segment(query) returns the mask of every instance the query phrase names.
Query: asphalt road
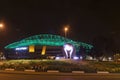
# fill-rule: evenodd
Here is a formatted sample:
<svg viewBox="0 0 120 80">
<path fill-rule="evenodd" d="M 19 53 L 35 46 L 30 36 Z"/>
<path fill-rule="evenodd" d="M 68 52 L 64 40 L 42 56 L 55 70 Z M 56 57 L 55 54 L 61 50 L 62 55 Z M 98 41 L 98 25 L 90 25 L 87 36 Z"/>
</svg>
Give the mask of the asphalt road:
<svg viewBox="0 0 120 80">
<path fill-rule="evenodd" d="M 76 73 L 78 74 L 72 73 L 37 73 L 27 72 L 28 73 L 21 72 L 23 73 L 19 72 L 21 73 L 17 72 L 10 73 L 8 72 L 0 72 L 0 80 L 120 80 L 120 74 L 80 74 Z"/>
</svg>

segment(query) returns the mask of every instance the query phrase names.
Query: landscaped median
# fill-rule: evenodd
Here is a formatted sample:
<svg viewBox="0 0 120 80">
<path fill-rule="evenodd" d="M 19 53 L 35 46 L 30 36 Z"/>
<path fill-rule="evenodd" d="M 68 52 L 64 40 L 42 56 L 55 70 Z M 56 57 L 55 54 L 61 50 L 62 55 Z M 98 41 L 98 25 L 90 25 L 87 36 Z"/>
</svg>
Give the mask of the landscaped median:
<svg viewBox="0 0 120 80">
<path fill-rule="evenodd" d="M 47 60 L 10 60 L 8 61 L 4 61 L 0 62 L 0 70 L 11 71 L 18 71 L 33 72 L 50 72 L 54 73 L 59 72 L 76 73 L 102 73 L 100 74 L 107 73 L 120 73 L 120 63 L 110 62 L 99 62 L 91 61 L 93 62 L 87 61 L 75 61 L 71 60 L 65 61 Z"/>
</svg>

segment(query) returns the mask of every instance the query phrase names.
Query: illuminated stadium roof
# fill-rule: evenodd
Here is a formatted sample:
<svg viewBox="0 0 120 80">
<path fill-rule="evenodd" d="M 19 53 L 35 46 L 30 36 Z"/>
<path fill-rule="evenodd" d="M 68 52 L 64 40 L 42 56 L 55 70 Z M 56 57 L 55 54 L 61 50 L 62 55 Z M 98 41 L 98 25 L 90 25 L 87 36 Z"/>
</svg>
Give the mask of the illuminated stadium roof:
<svg viewBox="0 0 120 80">
<path fill-rule="evenodd" d="M 48 46 L 62 46 L 66 43 L 70 43 L 76 47 L 84 46 L 82 47 L 89 49 L 90 49 L 94 46 L 81 42 L 77 42 L 67 38 L 61 36 L 49 34 L 39 34 L 41 35 L 37 35 L 26 38 L 20 41 L 15 42 L 10 44 L 4 47 L 7 49 L 13 49 L 14 48 L 26 46 L 33 45 Z"/>
</svg>

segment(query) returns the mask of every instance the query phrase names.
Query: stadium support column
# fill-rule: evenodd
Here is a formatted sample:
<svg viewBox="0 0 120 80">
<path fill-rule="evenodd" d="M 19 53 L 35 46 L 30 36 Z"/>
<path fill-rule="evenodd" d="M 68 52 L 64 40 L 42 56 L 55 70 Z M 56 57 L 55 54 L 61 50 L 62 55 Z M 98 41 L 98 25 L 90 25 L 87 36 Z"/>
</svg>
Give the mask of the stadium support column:
<svg viewBox="0 0 120 80">
<path fill-rule="evenodd" d="M 29 52 L 35 52 L 35 47 L 36 46 L 33 45 L 29 46 Z"/>
<path fill-rule="evenodd" d="M 46 50 L 46 46 L 43 46 L 41 55 L 45 55 Z"/>
</svg>

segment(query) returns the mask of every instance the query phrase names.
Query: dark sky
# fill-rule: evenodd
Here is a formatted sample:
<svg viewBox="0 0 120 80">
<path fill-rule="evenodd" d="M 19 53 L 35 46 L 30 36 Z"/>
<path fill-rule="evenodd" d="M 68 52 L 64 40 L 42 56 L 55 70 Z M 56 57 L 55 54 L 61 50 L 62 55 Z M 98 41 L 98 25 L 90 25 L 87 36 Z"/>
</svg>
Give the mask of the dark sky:
<svg viewBox="0 0 120 80">
<path fill-rule="evenodd" d="M 6 45 L 15 41 L 17 41 L 30 36 L 43 33 L 48 33 L 57 34 L 63 36 L 64 36 L 63 26 L 66 25 L 70 25 L 70 26 L 67 37 L 74 40 L 81 41 L 89 43 L 91 43 L 94 38 L 95 37 L 99 35 L 104 35 L 111 34 L 115 35 L 120 33 L 120 4 L 119 0 L 1 0 L 0 3 L 0 21 L 4 23 L 5 24 L 5 28 L 2 30 L 0 30 L 0 44 L 1 48 Z"/>
</svg>

